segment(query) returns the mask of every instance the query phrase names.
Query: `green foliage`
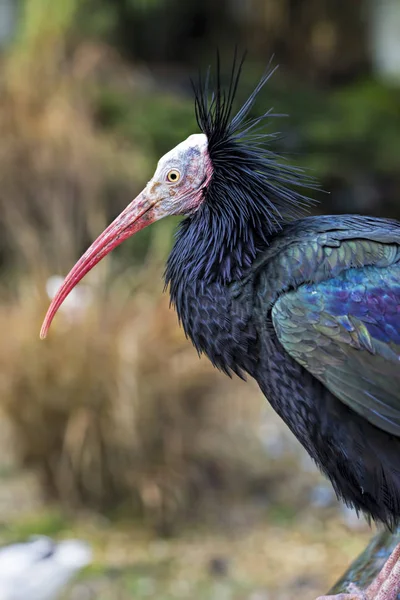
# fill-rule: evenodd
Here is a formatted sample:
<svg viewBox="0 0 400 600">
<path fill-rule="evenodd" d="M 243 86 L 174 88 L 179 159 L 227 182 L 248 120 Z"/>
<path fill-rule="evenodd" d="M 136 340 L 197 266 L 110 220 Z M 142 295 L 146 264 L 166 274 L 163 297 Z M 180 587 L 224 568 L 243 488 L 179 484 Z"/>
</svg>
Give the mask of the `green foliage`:
<svg viewBox="0 0 400 600">
<path fill-rule="evenodd" d="M 39 43 L 46 41 L 49 37 L 62 39 L 66 32 L 68 32 L 73 24 L 78 6 L 83 3 L 78 0 L 64 0 L 61 2 L 55 2 L 52 0 L 25 0 L 22 4 L 22 8 L 19 20 L 19 26 L 16 41 L 16 46 L 19 52 L 28 53 Z"/>
<path fill-rule="evenodd" d="M 22 519 L 16 520 L 9 524 L 5 531 L 1 532 L 2 542 L 7 542 L 23 541 L 31 536 L 36 535 L 41 535 L 53 537 L 68 530 L 68 520 L 58 511 L 53 510 L 45 512 Z"/>
<path fill-rule="evenodd" d="M 118 11 L 115 2 L 107 2 L 96 0 L 87 0 L 79 6 L 76 24 L 76 28 L 82 36 L 97 37 L 101 39 L 105 39 L 112 36 L 113 32 L 118 31 Z"/>
<path fill-rule="evenodd" d="M 150 18 L 153 10 L 158 8 L 162 4 L 163 0 L 126 0 L 118 2 L 114 0 L 86 0 L 79 5 L 75 26 L 82 36 L 88 35 L 104 39 L 111 39 L 115 42 L 119 41 L 121 29 L 127 18 L 133 21 L 135 14 L 139 13 L 143 16 Z"/>
<path fill-rule="evenodd" d="M 97 90 L 96 103 L 96 112 L 100 125 L 134 142 L 143 150 L 151 155 L 154 160 L 198 129 L 195 119 L 193 101 L 191 97 L 186 98 L 166 93 L 165 91 L 156 89 L 144 91 L 139 90 L 134 95 L 109 87 L 104 87 Z"/>
<path fill-rule="evenodd" d="M 126 4 L 128 8 L 129 7 L 134 10 L 140 9 L 141 10 L 149 10 L 153 9 L 161 4 L 163 0 L 126 0 Z"/>
<path fill-rule="evenodd" d="M 400 89 L 390 88 L 372 80 L 371 81 L 359 82 L 337 90 L 330 94 L 325 105 L 325 114 L 314 118 L 311 114 L 305 128 L 306 135 L 313 148 L 314 153 L 325 154 L 325 160 L 320 163 L 321 175 L 348 173 L 355 170 L 371 170 L 382 173 L 398 173 L 398 156 L 400 148 Z"/>
<path fill-rule="evenodd" d="M 292 505 L 282 503 L 274 505 L 269 508 L 268 513 L 269 520 L 273 523 L 282 527 L 290 527 L 295 523 L 297 513 L 296 508 Z"/>
<path fill-rule="evenodd" d="M 273 107 L 281 114 L 289 116 L 273 120 L 270 130 L 279 130 L 284 133 L 280 149 L 291 154 L 296 162 L 312 169 L 317 177 L 323 180 L 327 178 L 337 178 L 349 181 L 355 173 L 369 173 L 398 175 L 398 156 L 400 149 L 400 88 L 390 87 L 376 80 L 359 80 L 336 89 L 323 91 L 292 79 L 281 78 L 278 72 L 263 91 L 258 102 L 256 113 L 262 108 Z M 296 142 L 291 143 L 292 136 Z"/>
</svg>

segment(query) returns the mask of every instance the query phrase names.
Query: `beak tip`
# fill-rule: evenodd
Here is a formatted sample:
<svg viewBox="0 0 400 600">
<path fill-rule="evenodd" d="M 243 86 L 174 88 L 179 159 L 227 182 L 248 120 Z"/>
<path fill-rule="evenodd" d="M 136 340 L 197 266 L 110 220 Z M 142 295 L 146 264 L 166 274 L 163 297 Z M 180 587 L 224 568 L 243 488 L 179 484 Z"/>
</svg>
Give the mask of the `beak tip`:
<svg viewBox="0 0 400 600">
<path fill-rule="evenodd" d="M 43 323 L 42 327 L 41 328 L 39 336 L 41 340 L 44 340 L 47 336 L 48 331 L 48 327 L 46 323 Z"/>
</svg>

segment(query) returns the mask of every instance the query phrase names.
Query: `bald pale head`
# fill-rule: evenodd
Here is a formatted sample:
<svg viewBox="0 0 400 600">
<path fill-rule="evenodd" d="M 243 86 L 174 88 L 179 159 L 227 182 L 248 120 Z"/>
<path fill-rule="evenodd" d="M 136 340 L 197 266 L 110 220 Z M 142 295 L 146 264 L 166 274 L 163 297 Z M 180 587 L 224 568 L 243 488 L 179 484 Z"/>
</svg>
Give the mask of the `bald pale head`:
<svg viewBox="0 0 400 600">
<path fill-rule="evenodd" d="M 158 197 L 158 201 L 154 207 L 155 221 L 167 215 L 187 214 L 195 210 L 200 205 L 202 198 L 202 191 L 207 185 L 212 173 L 212 169 L 207 149 L 207 137 L 203 134 L 193 134 L 164 155 L 159 161 L 154 175 L 144 190 L 150 197 Z"/>
</svg>

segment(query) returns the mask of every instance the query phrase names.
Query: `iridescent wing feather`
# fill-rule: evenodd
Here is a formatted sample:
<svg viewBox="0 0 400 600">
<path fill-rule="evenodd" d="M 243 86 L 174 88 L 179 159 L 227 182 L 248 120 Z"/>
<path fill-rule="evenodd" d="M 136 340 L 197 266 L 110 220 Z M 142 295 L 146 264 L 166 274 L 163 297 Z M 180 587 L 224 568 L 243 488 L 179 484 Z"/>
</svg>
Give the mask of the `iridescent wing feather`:
<svg viewBox="0 0 400 600">
<path fill-rule="evenodd" d="M 338 276 L 319 283 L 301 285 L 297 290 L 285 293 L 277 300 L 272 310 L 273 323 L 279 339 L 287 352 L 323 383 L 337 397 L 376 426 L 400 437 L 400 264 L 384 268 L 370 266 L 348 269 Z"/>
</svg>

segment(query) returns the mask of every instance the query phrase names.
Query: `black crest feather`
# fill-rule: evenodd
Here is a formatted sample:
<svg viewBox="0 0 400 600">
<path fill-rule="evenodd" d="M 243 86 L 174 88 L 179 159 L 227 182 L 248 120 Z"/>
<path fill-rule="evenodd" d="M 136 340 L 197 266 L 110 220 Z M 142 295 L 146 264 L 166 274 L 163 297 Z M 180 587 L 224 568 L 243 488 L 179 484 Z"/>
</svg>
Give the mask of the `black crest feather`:
<svg viewBox="0 0 400 600">
<path fill-rule="evenodd" d="M 313 201 L 302 192 L 306 189 L 315 188 L 315 182 L 305 174 L 304 170 L 287 163 L 272 150 L 280 134 L 267 132 L 266 127 L 274 117 L 282 117 L 283 115 L 274 114 L 271 109 L 257 117 L 249 116 L 259 93 L 276 70 L 270 65 L 244 104 L 234 113 L 235 100 L 245 57 L 239 58 L 235 51 L 229 82 L 225 88 L 222 83 L 220 60 L 218 55 L 214 82 L 210 78 L 210 68 L 207 72 L 205 78 L 200 75 L 197 84 L 192 83 L 195 96 L 195 108 L 197 121 L 201 131 L 208 137 L 208 150 L 214 169 L 214 174 L 207 191 L 206 197 L 211 205 L 215 205 L 222 201 L 228 203 L 231 210 L 235 212 L 239 211 L 244 216 L 252 216 L 264 219 L 270 233 L 278 231 L 284 222 L 303 216 Z"/>
<path fill-rule="evenodd" d="M 171 285 L 171 297 L 180 314 L 184 289 L 195 282 L 209 283 L 216 280 L 225 284 L 240 279 L 251 267 L 257 255 L 268 245 L 270 237 L 278 232 L 286 222 L 303 215 L 312 202 L 303 192 L 308 188 L 316 187 L 312 179 L 306 176 L 303 170 L 290 165 L 275 153 L 273 149 L 278 134 L 270 133 L 264 129 L 271 119 L 278 116 L 270 110 L 257 117 L 251 117 L 250 112 L 260 91 L 275 71 L 271 67 L 267 70 L 249 97 L 238 110 L 234 112 L 235 100 L 244 60 L 235 54 L 228 85 L 223 87 L 219 58 L 216 67 L 215 81 L 211 82 L 210 71 L 194 85 L 196 117 L 201 131 L 207 136 L 209 154 L 213 168 L 211 180 L 203 191 L 204 197 L 197 210 L 182 221 L 178 230 L 174 247 L 168 260 L 165 276 L 166 283 Z"/>
</svg>

